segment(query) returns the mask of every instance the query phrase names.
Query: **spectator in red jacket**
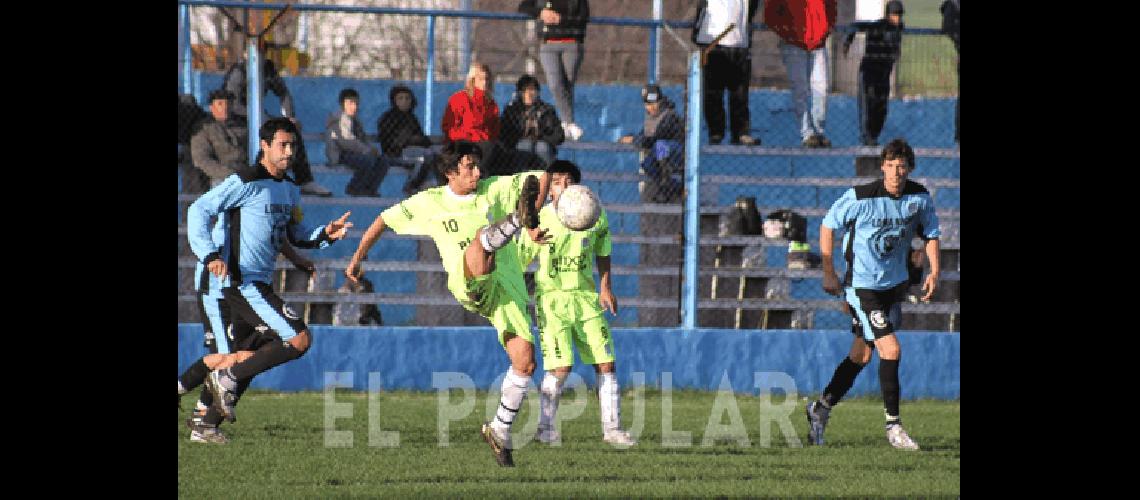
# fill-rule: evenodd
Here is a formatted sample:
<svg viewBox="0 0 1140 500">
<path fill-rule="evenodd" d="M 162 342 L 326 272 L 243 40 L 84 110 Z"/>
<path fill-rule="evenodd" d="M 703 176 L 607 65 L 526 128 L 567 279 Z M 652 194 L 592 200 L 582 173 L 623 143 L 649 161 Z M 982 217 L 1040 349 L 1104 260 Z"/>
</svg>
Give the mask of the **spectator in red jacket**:
<svg viewBox="0 0 1140 500">
<path fill-rule="evenodd" d="M 478 143 L 483 153 L 482 171 L 488 176 L 507 174 L 510 168 L 501 152 L 501 147 L 498 143 L 500 130 L 499 109 L 493 97 L 493 74 L 486 64 L 473 61 L 466 77 L 464 88 L 454 93 L 448 100 L 441 123 L 442 131 L 449 142 L 463 140 Z"/>
<path fill-rule="evenodd" d="M 794 110 L 799 121 L 803 147 L 830 147 L 831 143 L 824 133 L 828 84 L 828 61 L 825 42 L 836 21 L 836 0 L 767 0 L 764 7 L 765 24 L 780 37 L 779 47 L 791 83 Z"/>
</svg>

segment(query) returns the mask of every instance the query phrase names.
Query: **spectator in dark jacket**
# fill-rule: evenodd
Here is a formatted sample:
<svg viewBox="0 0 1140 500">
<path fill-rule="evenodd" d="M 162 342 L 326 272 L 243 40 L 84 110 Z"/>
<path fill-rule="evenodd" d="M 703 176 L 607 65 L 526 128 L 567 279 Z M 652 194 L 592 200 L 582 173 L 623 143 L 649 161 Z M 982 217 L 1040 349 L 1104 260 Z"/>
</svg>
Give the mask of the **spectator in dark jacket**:
<svg viewBox="0 0 1140 500">
<path fill-rule="evenodd" d="M 556 147 L 564 141 L 564 132 L 554 107 L 539 98 L 539 81 L 531 75 L 524 75 L 517 80 L 515 97 L 503 112 L 501 132 L 501 140 L 505 147 L 533 153 L 543 160 L 543 169 L 552 162 L 556 153 Z"/>
<path fill-rule="evenodd" d="M 326 125 L 326 155 L 330 164 L 344 165 L 353 169 L 354 173 L 346 188 L 346 194 L 353 196 L 379 196 L 377 191 L 389 168 L 389 164 L 377 147 L 367 142 L 367 137 L 357 114 L 359 107 L 359 93 L 353 89 L 345 88 L 339 94 L 338 98 L 340 109 L 329 116 Z"/>
<path fill-rule="evenodd" d="M 205 192 L 210 188 L 209 177 L 202 171 L 194 167 L 191 155 L 191 140 L 193 135 L 198 129 L 203 121 L 211 118 L 210 114 L 203 110 L 197 103 L 193 96 L 188 94 L 179 94 L 178 111 L 178 163 L 181 176 L 181 187 L 180 192 L 196 194 Z"/>
<path fill-rule="evenodd" d="M 890 74 L 900 54 L 901 48 L 901 40 L 904 28 L 902 17 L 904 11 L 902 1 L 892 0 L 886 3 L 886 17 L 877 21 L 869 22 L 856 22 L 851 25 L 855 30 L 849 33 L 842 47 L 845 56 L 857 32 L 861 31 L 867 33 L 864 54 L 859 65 L 858 96 L 858 105 L 860 132 L 860 139 L 863 145 L 876 146 L 887 115 L 890 90 Z"/>
<path fill-rule="evenodd" d="M 248 127 L 245 121 L 230 114 L 229 106 L 234 97 L 232 93 L 223 89 L 217 89 L 209 94 L 211 117 L 201 121 L 191 140 L 191 156 L 194 166 L 209 178 L 209 188 L 216 186 L 229 176 L 250 164 L 248 153 Z"/>
<path fill-rule="evenodd" d="M 408 86 L 398 85 L 392 88 L 389 94 L 391 108 L 382 115 L 377 122 L 378 138 L 385 155 L 394 158 L 400 157 L 404 148 L 408 146 L 431 147 L 431 142 L 424 132 L 420 123 L 414 113 L 417 102 L 413 92 Z"/>
<path fill-rule="evenodd" d="M 960 0 L 945 0 L 940 8 L 943 17 L 942 24 L 942 32 L 950 37 L 954 44 L 956 51 L 960 53 Z M 955 127 L 954 136 L 955 142 L 959 142 L 959 120 L 960 98 L 956 100 L 955 115 Z M 958 72 L 958 83 L 960 89 L 960 61 L 959 59 Z"/>
<path fill-rule="evenodd" d="M 682 174 L 682 163 L 684 123 L 677 114 L 673 102 L 664 95 L 658 85 L 649 84 L 642 89 L 642 97 L 645 104 L 646 113 L 642 131 L 636 136 L 623 136 L 619 142 L 626 144 L 634 144 L 641 148 L 644 155 L 641 165 L 642 173 L 650 179 L 642 193 L 643 201 L 666 203 L 679 199 L 682 185 L 680 179 L 673 176 Z"/>
<path fill-rule="evenodd" d="M 538 37 L 542 42 L 539 55 L 548 84 L 552 93 L 567 136 L 570 140 L 577 141 L 583 133 L 582 129 L 576 124 L 574 110 L 574 87 L 584 52 L 584 39 L 590 15 L 588 0 L 524 0 L 519 3 L 518 12 L 537 18 Z"/>
<path fill-rule="evenodd" d="M 268 59 L 263 59 L 261 78 L 262 98 L 271 91 L 280 99 L 282 115 L 291 119 L 300 133 L 301 127 L 296 117 L 293 98 L 274 64 Z M 234 116 L 244 121 L 248 119 L 248 101 L 247 62 L 243 59 L 231 66 L 224 77 L 223 88 L 229 91 L 235 96 L 230 111 Z M 293 163 L 290 167 L 296 182 L 300 186 L 302 194 L 324 196 L 331 196 L 331 191 L 316 183 L 311 171 L 303 139 L 299 137 Z M 260 122 L 264 123 L 269 117 L 262 109 Z"/>
<path fill-rule="evenodd" d="M 749 146 L 759 145 L 759 141 L 750 135 L 749 86 L 752 70 L 751 43 L 752 35 L 751 24 L 756 13 L 758 0 L 707 0 L 698 4 L 692 35 L 692 41 L 702 48 L 708 47 L 731 23 L 736 25 L 709 51 L 707 62 L 702 72 L 703 109 L 708 130 L 710 144 L 718 144 L 724 139 L 725 131 L 724 93 L 728 91 L 731 143 Z"/>
</svg>

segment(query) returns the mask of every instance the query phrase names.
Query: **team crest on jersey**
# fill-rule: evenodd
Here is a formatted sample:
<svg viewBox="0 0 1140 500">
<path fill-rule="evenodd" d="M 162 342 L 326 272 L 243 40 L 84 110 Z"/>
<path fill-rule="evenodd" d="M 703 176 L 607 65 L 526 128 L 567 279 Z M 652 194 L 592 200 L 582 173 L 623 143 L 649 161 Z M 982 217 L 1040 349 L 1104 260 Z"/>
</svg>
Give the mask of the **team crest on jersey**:
<svg viewBox="0 0 1140 500">
<path fill-rule="evenodd" d="M 913 201 L 908 203 L 905 208 L 908 218 L 913 216 L 917 214 L 920 210 L 920 206 L 918 201 Z"/>
<path fill-rule="evenodd" d="M 282 304 L 282 311 L 286 318 L 293 320 L 298 320 L 300 317 L 293 309 L 286 304 Z"/>
<path fill-rule="evenodd" d="M 887 324 L 886 316 L 883 310 L 872 310 L 869 315 L 869 319 L 873 327 L 881 329 L 886 328 Z"/>
</svg>

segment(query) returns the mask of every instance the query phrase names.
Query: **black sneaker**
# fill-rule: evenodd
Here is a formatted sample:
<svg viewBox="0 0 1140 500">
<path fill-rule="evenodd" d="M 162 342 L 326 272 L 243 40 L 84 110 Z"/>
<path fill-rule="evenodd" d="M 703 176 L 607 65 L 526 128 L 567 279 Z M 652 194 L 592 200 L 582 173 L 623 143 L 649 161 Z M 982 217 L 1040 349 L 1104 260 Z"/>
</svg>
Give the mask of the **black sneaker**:
<svg viewBox="0 0 1140 500">
<path fill-rule="evenodd" d="M 820 147 L 820 136 L 816 135 L 812 135 L 806 139 L 802 142 L 802 146 L 806 148 L 816 148 Z"/>
<path fill-rule="evenodd" d="M 830 148 L 832 145 L 831 141 L 827 137 L 823 135 L 818 135 L 819 147 L 824 148 Z"/>
<path fill-rule="evenodd" d="M 724 136 L 722 135 L 710 135 L 709 138 L 709 144 L 711 145 L 715 145 L 720 144 L 723 140 Z"/>
<path fill-rule="evenodd" d="M 519 221 L 525 228 L 530 229 L 538 228 L 539 223 L 539 216 L 536 208 L 536 204 L 539 193 L 540 187 L 538 178 L 533 175 L 528 175 L 525 179 L 519 199 L 516 213 Z"/>
<path fill-rule="evenodd" d="M 514 467 L 511 450 L 508 444 L 501 441 L 495 434 L 489 422 L 485 422 L 482 426 L 481 430 L 481 434 L 484 440 L 490 445 L 496 460 L 499 465 L 505 467 Z"/>
</svg>

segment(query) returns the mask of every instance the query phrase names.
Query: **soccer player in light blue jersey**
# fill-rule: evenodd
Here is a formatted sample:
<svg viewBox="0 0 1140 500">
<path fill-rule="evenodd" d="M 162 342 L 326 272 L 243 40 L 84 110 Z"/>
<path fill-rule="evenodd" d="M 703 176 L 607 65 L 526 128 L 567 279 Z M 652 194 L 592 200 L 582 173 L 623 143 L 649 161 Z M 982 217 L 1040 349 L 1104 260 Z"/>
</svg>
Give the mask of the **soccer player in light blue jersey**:
<svg viewBox="0 0 1140 500">
<path fill-rule="evenodd" d="M 259 131 L 261 152 L 256 164 L 227 178 L 193 203 L 188 212 L 188 230 L 191 249 L 208 270 L 221 281 L 222 293 L 235 319 L 253 325 L 258 332 L 251 346 L 239 346 L 239 350 L 253 350 L 254 354 L 226 369 L 210 371 L 205 383 L 215 400 L 203 421 L 207 424 L 220 422 L 220 416 L 235 421 L 234 407 L 239 386 L 258 374 L 303 355 L 311 344 L 311 336 L 300 316 L 273 292 L 269 284 L 277 256 L 286 240 L 298 248 L 323 248 L 345 236 L 352 223 L 346 222 L 349 212 L 324 226 L 309 227 L 303 223 L 299 188 L 285 174 L 293 156 L 299 135 L 293 123 L 284 117 L 267 120 Z M 224 242 L 220 246 L 210 233 L 209 220 L 214 215 L 225 219 Z"/>
<path fill-rule="evenodd" d="M 820 248 L 823 264 L 823 288 L 829 294 L 840 295 L 840 283 L 833 266 L 833 232 L 844 230 L 843 253 L 846 266 L 842 292 L 853 319 L 852 333 L 856 336 L 847 357 L 841 362 L 819 400 L 809 403 L 806 410 L 809 423 L 809 443 L 821 445 L 831 409 L 851 387 L 856 376 L 871 359 L 872 350 L 877 349 L 880 357 L 879 375 L 884 404 L 888 442 L 895 448 L 917 450 L 918 446 L 902 428 L 899 413 L 900 388 L 898 374 L 901 349 L 894 333 L 900 326 L 901 307 L 908 285 L 907 261 L 910 251 L 910 241 L 916 236 L 925 240 L 925 252 L 930 264 L 930 272 L 923 284 L 923 301 L 928 301 L 935 291 L 940 271 L 939 244 L 940 229 L 933 200 L 926 188 L 906 178 L 914 171 L 914 151 L 902 138 L 892 141 L 883 148 L 881 155 L 883 179 L 849 189 L 834 203 L 824 218 L 820 231 Z"/>
</svg>

